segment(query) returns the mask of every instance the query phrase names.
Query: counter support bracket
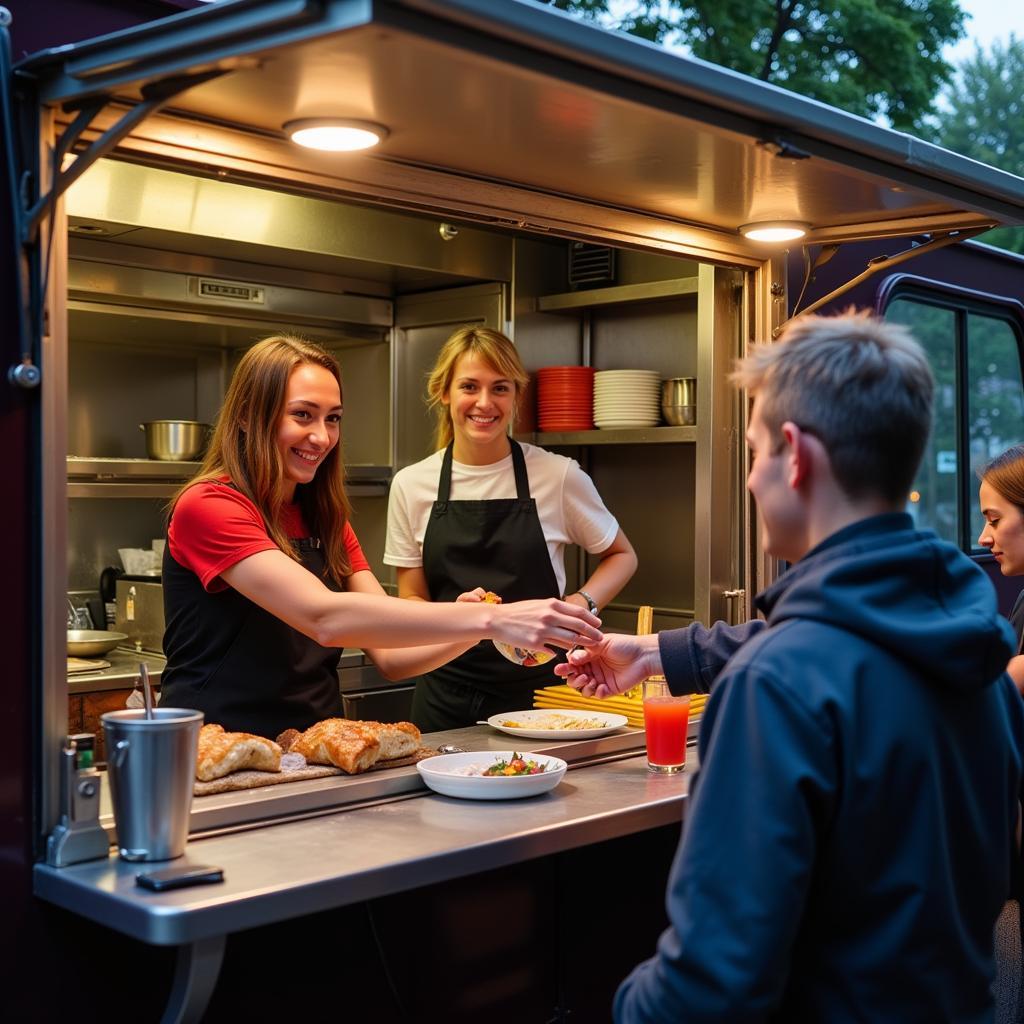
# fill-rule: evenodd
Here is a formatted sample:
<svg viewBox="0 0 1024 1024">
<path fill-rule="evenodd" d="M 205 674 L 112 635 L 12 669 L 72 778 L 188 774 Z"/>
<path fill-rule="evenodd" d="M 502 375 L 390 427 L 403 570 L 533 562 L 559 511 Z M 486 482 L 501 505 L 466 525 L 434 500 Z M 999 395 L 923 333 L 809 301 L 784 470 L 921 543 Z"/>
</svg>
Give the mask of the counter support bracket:
<svg viewBox="0 0 1024 1024">
<path fill-rule="evenodd" d="M 202 1018 L 217 981 L 223 958 L 227 936 L 219 935 L 178 946 L 174 977 L 168 1002 L 160 1024 L 197 1024 Z"/>
</svg>

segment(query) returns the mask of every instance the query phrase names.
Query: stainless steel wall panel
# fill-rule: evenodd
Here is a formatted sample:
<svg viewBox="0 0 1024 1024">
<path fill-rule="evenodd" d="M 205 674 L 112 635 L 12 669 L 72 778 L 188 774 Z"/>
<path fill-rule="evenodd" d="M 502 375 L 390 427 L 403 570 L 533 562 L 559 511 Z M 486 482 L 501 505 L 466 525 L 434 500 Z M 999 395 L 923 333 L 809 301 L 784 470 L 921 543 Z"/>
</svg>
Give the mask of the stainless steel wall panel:
<svg viewBox="0 0 1024 1024">
<path fill-rule="evenodd" d="M 506 329 L 507 302 L 505 284 L 495 283 L 401 297 L 396 303 L 396 324 L 394 350 L 396 401 L 395 431 L 396 435 L 396 470 L 418 461 L 433 451 L 434 420 L 425 403 L 426 380 L 441 347 L 455 329 L 468 324 L 477 324 L 499 330 Z"/>
<path fill-rule="evenodd" d="M 217 351 L 153 351 L 141 338 L 138 349 L 72 342 L 69 350 L 68 451 L 77 456 L 146 458 L 145 436 L 138 426 L 142 422 L 160 419 L 179 419 L 211 422 L 220 407 L 224 383 L 222 361 Z"/>
</svg>

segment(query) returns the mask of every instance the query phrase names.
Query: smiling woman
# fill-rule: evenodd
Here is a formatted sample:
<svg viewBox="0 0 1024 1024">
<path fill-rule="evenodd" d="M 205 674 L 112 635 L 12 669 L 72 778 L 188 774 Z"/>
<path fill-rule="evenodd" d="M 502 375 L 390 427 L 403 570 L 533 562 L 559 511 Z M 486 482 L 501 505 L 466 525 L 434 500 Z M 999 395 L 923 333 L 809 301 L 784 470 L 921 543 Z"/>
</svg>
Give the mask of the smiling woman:
<svg viewBox="0 0 1024 1024">
<path fill-rule="evenodd" d="M 470 595 L 483 602 L 495 594 L 503 601 L 557 597 L 565 591 L 564 548 L 576 543 L 598 558 L 597 566 L 579 590 L 564 599 L 592 613 L 613 598 L 632 576 L 638 564 L 632 546 L 602 501 L 592 481 L 575 461 L 514 440 L 508 435 L 529 377 L 511 340 L 499 332 L 479 325 L 459 328 L 442 347 L 428 381 L 428 399 L 438 415 L 436 442 L 438 452 L 396 474 L 389 501 L 385 563 L 396 566 L 400 596 L 416 602 L 451 602 Z M 491 644 L 483 644 L 419 679 L 414 695 L 413 719 L 422 730 L 441 730 L 468 725 L 483 717 L 530 707 L 535 687 L 553 680 L 553 666 L 537 655 L 538 645 L 511 645 L 526 649 L 530 656 L 505 660 Z"/>
<path fill-rule="evenodd" d="M 273 737 L 289 728 L 305 730 L 318 720 L 342 714 L 337 667 L 343 646 L 362 647 L 385 675 L 394 680 L 435 668 L 489 637 L 526 646 L 553 644 L 564 647 L 598 637 L 596 616 L 572 604 L 549 600 L 497 606 L 482 603 L 475 594 L 464 594 L 456 615 L 444 607 L 416 606 L 387 596 L 368 566 L 350 522 L 339 443 L 343 404 L 340 368 L 333 356 L 317 346 L 291 336 L 273 336 L 247 350 L 236 369 L 200 472 L 173 500 L 163 564 L 166 668 L 162 680 L 161 705 L 194 708 L 225 729 Z"/>
</svg>

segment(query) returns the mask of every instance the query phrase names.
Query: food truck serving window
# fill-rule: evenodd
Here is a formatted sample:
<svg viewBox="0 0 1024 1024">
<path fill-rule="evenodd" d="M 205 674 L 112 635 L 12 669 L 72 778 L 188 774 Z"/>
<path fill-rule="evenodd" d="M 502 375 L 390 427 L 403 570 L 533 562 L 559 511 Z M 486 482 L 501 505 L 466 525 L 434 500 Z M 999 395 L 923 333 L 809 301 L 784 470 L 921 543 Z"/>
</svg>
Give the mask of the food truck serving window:
<svg viewBox="0 0 1024 1024">
<path fill-rule="evenodd" d="M 909 280 L 891 291 L 884 306 L 884 317 L 909 327 L 928 354 L 936 381 L 935 412 L 932 434 L 907 504 L 918 525 L 929 528 L 966 551 L 980 552 L 976 541 L 984 524 L 977 503 L 978 472 L 990 459 L 1012 445 L 1024 442 L 1024 378 L 1022 374 L 1022 349 L 1024 345 L 1024 321 L 1019 303 L 930 282 Z"/>
</svg>

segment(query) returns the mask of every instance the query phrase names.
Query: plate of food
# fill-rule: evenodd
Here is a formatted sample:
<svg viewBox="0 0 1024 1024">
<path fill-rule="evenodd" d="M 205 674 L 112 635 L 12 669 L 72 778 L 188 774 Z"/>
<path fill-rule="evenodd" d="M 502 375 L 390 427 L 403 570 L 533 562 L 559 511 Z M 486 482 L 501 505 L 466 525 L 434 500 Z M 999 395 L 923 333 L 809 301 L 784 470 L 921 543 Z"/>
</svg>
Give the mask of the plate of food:
<svg viewBox="0 0 1024 1024">
<path fill-rule="evenodd" d="M 466 799 L 495 800 L 515 799 L 539 795 L 555 788 L 563 778 L 568 766 L 565 761 L 554 757 L 509 751 L 480 751 L 439 755 L 418 762 L 416 767 L 425 784 L 439 794 Z"/>
<path fill-rule="evenodd" d="M 485 722 L 497 730 L 509 735 L 532 739 L 570 740 L 575 739 L 591 739 L 610 734 L 628 724 L 628 718 L 622 714 L 585 710 L 542 710 L 538 709 L 505 713 L 489 717 Z"/>
</svg>

